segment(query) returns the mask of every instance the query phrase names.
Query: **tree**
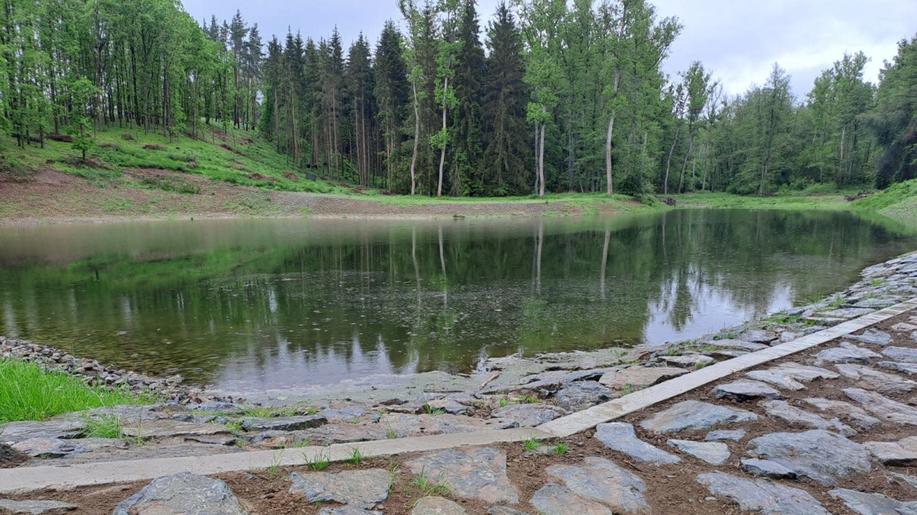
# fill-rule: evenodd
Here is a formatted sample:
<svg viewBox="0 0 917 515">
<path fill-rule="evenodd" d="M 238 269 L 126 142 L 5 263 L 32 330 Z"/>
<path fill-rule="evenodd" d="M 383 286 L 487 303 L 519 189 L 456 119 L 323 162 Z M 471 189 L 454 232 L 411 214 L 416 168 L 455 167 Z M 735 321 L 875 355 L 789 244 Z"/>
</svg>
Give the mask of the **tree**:
<svg viewBox="0 0 917 515">
<path fill-rule="evenodd" d="M 397 158 L 401 143 L 400 129 L 404 121 L 406 108 L 408 103 L 409 87 L 407 80 L 407 69 L 402 50 L 403 40 L 393 21 L 387 21 L 383 30 L 376 48 L 374 74 L 375 74 L 374 93 L 379 109 L 385 146 L 386 186 L 390 191 L 396 191 L 396 181 L 395 172 L 398 165 Z M 410 189 L 413 194 L 413 176 Z"/>
</svg>

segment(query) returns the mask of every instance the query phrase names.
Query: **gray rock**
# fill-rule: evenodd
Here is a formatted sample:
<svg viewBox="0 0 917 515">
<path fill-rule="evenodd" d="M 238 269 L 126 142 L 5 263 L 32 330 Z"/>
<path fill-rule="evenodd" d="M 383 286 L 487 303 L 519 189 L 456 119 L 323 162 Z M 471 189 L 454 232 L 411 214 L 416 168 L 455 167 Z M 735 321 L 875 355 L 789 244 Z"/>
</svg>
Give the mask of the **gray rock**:
<svg viewBox="0 0 917 515">
<path fill-rule="evenodd" d="M 491 417 L 509 421 L 511 421 L 515 427 L 534 427 L 548 422 L 565 414 L 564 411 L 556 407 L 543 404 L 519 404 L 515 405 L 510 405 L 499 409 L 491 413 Z"/>
<path fill-rule="evenodd" d="M 701 354 L 684 354 L 686 355 L 666 356 L 662 356 L 661 360 L 668 364 L 676 367 L 689 368 L 697 368 L 709 365 L 715 362 L 714 358 Z"/>
<path fill-rule="evenodd" d="M 890 327 L 891 330 L 897 332 L 902 332 L 906 333 L 908 332 L 917 331 L 917 326 L 911 323 L 903 322 L 899 322 Z"/>
<path fill-rule="evenodd" d="M 145 439 L 156 438 L 162 438 L 182 436 L 198 436 L 209 435 L 228 434 L 229 432 L 226 427 L 214 424 L 205 424 L 186 422 L 168 419 L 153 419 L 151 420 L 144 420 L 139 424 L 135 424 L 124 425 L 122 431 L 124 435 L 128 437 Z"/>
<path fill-rule="evenodd" d="M 249 432 L 260 431 L 289 431 L 300 430 L 317 427 L 326 423 L 327 419 L 321 415 L 311 415 L 309 416 L 277 417 L 255 418 L 248 418 L 242 419 L 241 424 L 242 429 Z"/>
<path fill-rule="evenodd" d="M 844 376 L 857 382 L 857 385 L 866 388 L 872 389 L 884 394 L 900 394 L 907 393 L 917 388 L 917 382 L 912 381 L 893 374 L 879 371 L 866 366 L 853 364 L 839 364 L 834 367 Z"/>
<path fill-rule="evenodd" d="M 870 350 L 861 348 L 847 342 L 842 342 L 839 346 L 819 352 L 815 357 L 815 365 L 819 366 L 828 363 L 867 363 L 870 359 L 881 358 L 880 355 Z"/>
<path fill-rule="evenodd" d="M 843 390 L 846 396 L 858 403 L 866 410 L 881 420 L 897 424 L 903 424 L 917 426 L 917 408 L 889 399 L 877 393 L 855 388 L 848 388 Z"/>
<path fill-rule="evenodd" d="M 426 403 L 430 408 L 443 411 L 446 413 L 454 415 L 465 415 L 470 411 L 471 407 L 470 405 L 460 401 L 455 397 L 452 396 L 441 399 L 430 400 Z"/>
<path fill-rule="evenodd" d="M 801 334 L 791 331 L 783 331 L 780 335 L 779 339 L 780 343 L 787 343 L 795 340 L 801 337 Z"/>
<path fill-rule="evenodd" d="M 445 434 L 471 432 L 493 429 L 502 429 L 515 426 L 513 422 L 499 419 L 481 419 L 468 416 L 447 414 L 437 415 L 428 414 L 416 415 L 410 414 L 388 413 L 381 418 L 378 425 L 399 437 L 422 435 Z"/>
<path fill-rule="evenodd" d="M 886 465 L 895 466 L 903 466 L 908 467 L 917 465 L 917 437 L 908 437 L 896 442 L 867 442 L 863 444 L 872 454 L 877 460 Z"/>
<path fill-rule="evenodd" d="M 50 500 L 31 500 L 17 501 L 5 499 L 0 499 L 0 512 L 16 515 L 50 515 L 69 512 L 77 509 L 78 506 L 58 501 Z"/>
<path fill-rule="evenodd" d="M 889 472 L 890 475 L 896 480 L 916 490 L 917 490 L 917 477 L 905 474 L 894 472 Z"/>
<path fill-rule="evenodd" d="M 463 515 L 467 513 L 465 509 L 460 505 L 446 498 L 433 496 L 427 496 L 418 500 L 411 511 L 411 515 Z"/>
<path fill-rule="evenodd" d="M 806 388 L 803 383 L 807 383 L 817 379 L 834 379 L 840 376 L 836 373 L 820 367 L 808 366 L 790 362 L 767 369 L 749 372 L 746 376 L 752 379 L 769 383 L 781 388 L 797 391 Z"/>
<path fill-rule="evenodd" d="M 878 366 L 887 369 L 913 376 L 917 375 L 917 363 L 910 363 L 887 361 L 882 361 L 876 364 Z"/>
<path fill-rule="evenodd" d="M 556 465 L 548 467 L 547 474 L 563 482 L 570 491 L 583 498 L 603 503 L 617 513 L 647 513 L 651 511 L 644 497 L 646 486 L 641 478 L 606 459 L 595 457 L 586 457 L 582 466 Z"/>
<path fill-rule="evenodd" d="M 664 380 L 684 374 L 686 370 L 674 367 L 656 367 L 634 366 L 621 370 L 609 371 L 598 380 L 602 384 L 615 389 L 624 389 L 628 387 L 639 389 L 654 385 Z"/>
<path fill-rule="evenodd" d="M 492 506 L 487 510 L 487 515 L 530 515 L 529 513 L 511 507 L 505 506 Z"/>
<path fill-rule="evenodd" d="M 718 385 L 711 390 L 716 399 L 727 399 L 739 401 L 746 401 L 763 398 L 772 399 L 778 399 L 782 398 L 780 392 L 773 388 L 762 382 L 751 380 L 739 380 L 734 382 Z"/>
<path fill-rule="evenodd" d="M 689 400 L 678 403 L 642 421 L 640 425 L 644 429 L 660 433 L 675 433 L 687 430 L 699 430 L 708 429 L 718 425 L 757 421 L 757 416 L 751 412 L 694 400 Z"/>
<path fill-rule="evenodd" d="M 800 476 L 808 477 L 826 486 L 834 485 L 837 480 L 853 475 L 864 474 L 871 470 L 868 449 L 837 434 L 822 430 L 813 430 L 800 433 L 772 433 L 750 440 L 747 448 L 751 453 L 776 462 Z"/>
<path fill-rule="evenodd" d="M 174 475 L 161 477 L 151 482 L 139 492 L 125 500 L 115 508 L 113 515 L 214 515 L 218 514 L 243 515 L 248 513 L 226 484 L 219 480 L 188 473 L 182 473 Z"/>
<path fill-rule="evenodd" d="M 530 501 L 531 505 L 536 508 L 539 514 L 548 515 L 568 515 L 573 512 L 579 515 L 612 515 L 612 511 L 600 503 L 580 497 L 566 487 L 557 484 L 549 483 L 544 486 L 535 493 Z"/>
<path fill-rule="evenodd" d="M 763 515 L 830 515 L 818 501 L 804 490 L 784 486 L 764 479 L 751 480 L 719 472 L 700 474 L 696 480 L 706 487 L 713 495 L 728 498 L 739 504 L 740 508 L 746 511 L 759 513 Z"/>
<path fill-rule="evenodd" d="M 343 506 L 345 507 L 327 507 L 323 508 L 319 511 L 319 515 L 383 515 L 383 511 L 371 510 L 355 507 Z"/>
<path fill-rule="evenodd" d="M 712 465 L 722 465 L 731 455 L 728 445 L 718 442 L 699 442 L 688 440 L 682 440 L 670 439 L 667 444 Z"/>
<path fill-rule="evenodd" d="M 750 330 L 740 335 L 740 339 L 748 342 L 764 344 L 768 344 L 777 339 L 777 334 L 771 331 L 761 330 Z"/>
<path fill-rule="evenodd" d="M 852 335 L 850 337 L 864 343 L 874 345 L 884 346 L 889 344 L 893 341 L 891 335 L 883 331 L 875 329 L 868 329 L 861 335 Z"/>
<path fill-rule="evenodd" d="M 847 420 L 856 427 L 865 430 L 869 430 L 880 424 L 880 420 L 867 414 L 864 410 L 852 404 L 842 401 L 837 401 L 821 398 L 807 398 L 802 401 L 821 411 L 824 411 L 834 415 L 842 417 Z"/>
<path fill-rule="evenodd" d="M 631 424 L 617 422 L 597 425 L 595 437 L 607 447 L 615 451 L 620 452 L 642 463 L 657 464 L 670 464 L 677 463 L 681 460 L 676 456 L 660 449 L 641 440 L 636 436 L 634 428 Z"/>
<path fill-rule="evenodd" d="M 917 515 L 917 502 L 913 501 L 909 502 L 904 502 L 893 499 L 882 494 L 874 493 L 866 493 L 848 489 L 835 489 L 828 492 L 830 496 L 841 499 L 850 510 L 860 515 Z"/>
<path fill-rule="evenodd" d="M 333 502 L 347 505 L 351 507 L 369 509 L 380 503 L 384 502 L 388 497 L 392 482 L 392 476 L 388 471 L 381 469 L 368 469 L 337 472 L 313 472 L 301 474 L 295 472 L 290 475 L 291 484 L 290 493 L 304 496 L 308 502 Z"/>
<path fill-rule="evenodd" d="M 917 348 L 897 347 L 891 346 L 882 349 L 881 353 L 890 360 L 905 363 L 917 363 Z"/>
<path fill-rule="evenodd" d="M 44 438 L 34 438 L 15 443 L 11 446 L 15 451 L 34 458 L 58 458 L 76 455 L 102 449 L 123 449 L 127 447 L 126 443 L 120 440 L 96 438 L 72 439 Z"/>
<path fill-rule="evenodd" d="M 513 504 L 518 503 L 518 493 L 515 486 L 509 480 L 506 473 L 506 454 L 494 448 L 485 447 L 483 448 L 456 448 L 422 455 L 407 462 L 408 468 L 416 475 L 422 474 L 429 480 L 446 485 L 454 495 L 465 498 L 476 499 L 492 504 L 502 502 Z"/>
<path fill-rule="evenodd" d="M 859 317 L 872 312 L 874 309 L 863 307 L 852 307 L 848 308 L 841 308 L 828 311 L 821 313 L 823 316 L 831 318 L 837 318 L 847 320 Z"/>
<path fill-rule="evenodd" d="M 777 462 L 769 460 L 753 459 L 741 459 L 741 468 L 745 471 L 753 475 L 778 479 L 796 479 L 798 474 Z"/>
<path fill-rule="evenodd" d="M 718 430 L 709 432 L 704 439 L 707 441 L 732 441 L 739 442 L 748 432 L 742 428 L 737 430 Z"/>
<path fill-rule="evenodd" d="M 349 405 L 349 406 L 326 408 L 320 411 L 318 415 L 325 418 L 328 423 L 349 423 L 372 422 L 377 422 L 381 415 L 379 412 L 370 410 L 364 406 L 356 405 Z"/>
<path fill-rule="evenodd" d="M 576 411 L 596 405 L 608 400 L 613 397 L 610 390 L 596 381 L 578 381 L 569 384 L 557 392 L 554 396 L 554 402 L 563 409 L 570 411 Z"/>
<path fill-rule="evenodd" d="M 43 422 L 13 422 L 5 424 L 0 431 L 0 442 L 10 445 L 25 440 L 41 438 L 46 439 L 70 439 L 77 438 L 85 430 L 86 424 L 83 420 L 56 419 Z"/>
<path fill-rule="evenodd" d="M 782 420 L 791 424 L 813 429 L 824 429 L 836 431 L 846 436 L 854 436 L 857 432 L 852 428 L 836 419 L 828 420 L 815 414 L 808 412 L 791 405 L 785 401 L 765 401 L 760 404 L 768 415 Z"/>
<path fill-rule="evenodd" d="M 769 346 L 759 343 L 755 343 L 743 340 L 733 339 L 721 339 L 719 340 L 710 340 L 705 342 L 705 346 L 719 347 L 721 348 L 741 350 L 751 352 L 762 350 Z"/>
</svg>

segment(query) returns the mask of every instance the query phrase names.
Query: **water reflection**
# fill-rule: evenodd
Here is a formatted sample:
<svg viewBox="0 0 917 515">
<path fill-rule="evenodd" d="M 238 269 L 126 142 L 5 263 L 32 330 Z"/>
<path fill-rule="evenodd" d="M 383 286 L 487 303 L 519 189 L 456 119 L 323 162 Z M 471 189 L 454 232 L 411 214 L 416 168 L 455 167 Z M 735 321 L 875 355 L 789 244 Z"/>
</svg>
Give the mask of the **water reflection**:
<svg viewBox="0 0 917 515">
<path fill-rule="evenodd" d="M 486 356 L 580 349 L 691 338 L 846 287 L 863 266 L 909 249 L 914 243 L 847 214 L 812 212 L 675 211 L 657 215 L 584 221 L 520 220 L 394 223 L 355 221 L 206 221 L 87 226 L 4 228 L 0 232 L 0 333 L 45 342 L 116 365 L 156 374 L 181 373 L 194 381 L 236 389 L 300 386 L 377 373 L 400 373 L 431 370 L 468 371 Z"/>
</svg>

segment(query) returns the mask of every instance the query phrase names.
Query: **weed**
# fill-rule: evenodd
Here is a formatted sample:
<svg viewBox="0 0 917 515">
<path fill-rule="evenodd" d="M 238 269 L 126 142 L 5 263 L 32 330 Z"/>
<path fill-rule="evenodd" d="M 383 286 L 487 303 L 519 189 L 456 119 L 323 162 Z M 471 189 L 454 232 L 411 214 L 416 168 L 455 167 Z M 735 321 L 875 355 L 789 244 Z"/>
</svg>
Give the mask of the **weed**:
<svg viewBox="0 0 917 515">
<path fill-rule="evenodd" d="M 353 448 L 351 456 L 348 460 L 348 462 L 354 465 L 359 465 L 363 462 L 363 457 L 359 449 Z"/>
<path fill-rule="evenodd" d="M 523 449 L 527 452 L 536 452 L 540 448 L 540 444 L 536 440 L 532 439 L 528 439 L 523 442 Z"/>
<path fill-rule="evenodd" d="M 105 415 L 97 417 L 87 417 L 85 421 L 86 427 L 84 431 L 85 438 L 120 439 L 123 435 L 123 430 L 120 418 L 114 415 Z"/>
<path fill-rule="evenodd" d="M 561 456 L 565 455 L 569 452 L 569 448 L 568 444 L 564 443 L 559 443 L 554 446 L 552 450 L 554 454 Z"/>
<path fill-rule="evenodd" d="M 308 460 L 307 466 L 310 470 L 315 471 L 321 471 L 326 469 L 329 467 L 330 463 L 329 459 L 323 455 L 317 455 L 313 460 Z"/>
<path fill-rule="evenodd" d="M 451 494 L 450 488 L 445 484 L 440 481 L 433 481 L 426 477 L 424 468 L 422 469 L 420 474 L 410 483 L 421 492 L 425 496 L 447 496 Z"/>
</svg>

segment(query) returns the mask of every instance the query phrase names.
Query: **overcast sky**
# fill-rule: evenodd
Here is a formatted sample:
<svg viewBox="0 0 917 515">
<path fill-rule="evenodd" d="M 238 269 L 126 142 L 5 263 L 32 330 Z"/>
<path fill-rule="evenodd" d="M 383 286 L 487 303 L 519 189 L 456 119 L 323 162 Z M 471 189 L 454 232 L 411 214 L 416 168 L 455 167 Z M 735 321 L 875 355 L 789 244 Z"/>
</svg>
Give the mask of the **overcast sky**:
<svg viewBox="0 0 917 515">
<path fill-rule="evenodd" d="M 915 35 L 917 31 L 917 0 L 719 0 L 655 0 L 660 16 L 676 16 L 684 27 L 663 67 L 672 76 L 688 67 L 693 60 L 700 60 L 724 86 L 729 94 L 740 94 L 753 85 L 764 82 L 773 63 L 777 62 L 791 74 L 794 93 L 800 98 L 807 93 L 817 75 L 846 52 L 864 51 L 871 60 L 866 69 L 866 79 L 875 82 L 884 60 L 889 60 L 895 55 L 898 41 Z M 186 10 L 198 20 L 207 19 L 214 13 L 221 20 L 230 18 L 238 8 L 248 23 L 258 23 L 265 41 L 272 34 L 284 35 L 289 29 L 317 39 L 327 36 L 336 25 L 348 43 L 362 31 L 374 41 L 386 19 L 401 20 L 395 0 L 183 0 Z M 483 26 L 489 20 L 499 0 L 477 0 Z"/>
</svg>

